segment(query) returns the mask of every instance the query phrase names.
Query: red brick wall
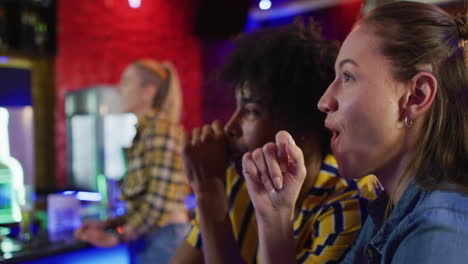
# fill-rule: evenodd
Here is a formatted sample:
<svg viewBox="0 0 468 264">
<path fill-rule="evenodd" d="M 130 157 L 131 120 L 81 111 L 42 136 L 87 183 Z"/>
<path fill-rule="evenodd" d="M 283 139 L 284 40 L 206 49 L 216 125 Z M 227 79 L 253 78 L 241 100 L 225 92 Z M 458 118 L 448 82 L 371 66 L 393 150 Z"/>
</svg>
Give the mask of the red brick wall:
<svg viewBox="0 0 468 264">
<path fill-rule="evenodd" d="M 196 1 L 190 0 L 142 0 L 141 8 L 135 9 L 130 8 L 127 0 L 95 0 L 91 1 L 73 0 L 58 1 L 58 30 L 57 34 L 58 48 L 56 62 L 56 166 L 57 183 L 59 188 L 64 186 L 66 179 L 66 133 L 64 103 L 64 99 L 67 92 L 77 90 L 95 84 L 113 84 L 117 82 L 122 71 L 128 63 L 136 59 L 143 57 L 172 61 L 178 69 L 184 94 L 184 108 L 183 123 L 187 129 L 200 125 L 202 117 L 201 110 L 201 52 L 200 41 L 192 32 L 192 27 Z"/>
</svg>

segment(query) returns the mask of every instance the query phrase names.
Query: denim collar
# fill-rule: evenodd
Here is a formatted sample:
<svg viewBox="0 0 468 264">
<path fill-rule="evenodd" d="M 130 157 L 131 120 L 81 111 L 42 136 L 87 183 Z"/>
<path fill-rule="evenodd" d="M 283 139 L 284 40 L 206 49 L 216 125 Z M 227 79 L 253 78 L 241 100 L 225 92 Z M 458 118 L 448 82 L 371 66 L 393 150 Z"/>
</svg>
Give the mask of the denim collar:
<svg viewBox="0 0 468 264">
<path fill-rule="evenodd" d="M 375 250 L 382 254 L 386 239 L 396 226 L 424 200 L 430 192 L 423 189 L 411 181 L 400 200 L 384 223 L 384 216 L 387 205 L 389 201 L 388 195 L 383 191 L 376 200 L 369 205 L 369 215 L 371 216 L 376 228 L 377 233 L 373 237 L 370 242 Z"/>
</svg>

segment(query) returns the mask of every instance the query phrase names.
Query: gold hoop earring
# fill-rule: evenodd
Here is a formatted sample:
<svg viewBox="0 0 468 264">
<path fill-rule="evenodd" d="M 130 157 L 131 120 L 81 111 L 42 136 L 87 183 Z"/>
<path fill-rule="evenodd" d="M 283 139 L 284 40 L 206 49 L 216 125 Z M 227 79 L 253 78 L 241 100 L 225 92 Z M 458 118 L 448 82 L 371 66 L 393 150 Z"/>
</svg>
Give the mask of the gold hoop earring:
<svg viewBox="0 0 468 264">
<path fill-rule="evenodd" d="M 407 128 L 410 128 L 412 126 L 413 122 L 413 120 L 408 120 L 408 117 L 405 117 L 404 119 L 404 123 Z"/>
</svg>

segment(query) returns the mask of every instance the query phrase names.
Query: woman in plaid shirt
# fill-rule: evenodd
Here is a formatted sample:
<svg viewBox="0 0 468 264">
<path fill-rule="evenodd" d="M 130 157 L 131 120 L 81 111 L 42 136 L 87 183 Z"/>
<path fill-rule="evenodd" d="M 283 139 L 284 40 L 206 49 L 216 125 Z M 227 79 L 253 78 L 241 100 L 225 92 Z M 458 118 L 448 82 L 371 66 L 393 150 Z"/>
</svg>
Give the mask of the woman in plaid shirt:
<svg viewBox="0 0 468 264">
<path fill-rule="evenodd" d="M 135 263 L 166 263 L 186 233 L 188 219 L 183 201 L 189 190 L 182 170 L 181 149 L 183 130 L 179 123 L 179 119 L 181 107 L 181 95 L 175 70 L 169 65 L 162 64 L 151 60 L 140 60 L 131 64 L 125 69 L 118 88 L 123 98 L 125 111 L 136 113 L 138 119 L 137 132 L 131 147 L 126 151 L 127 163 L 127 173 L 121 183 L 122 199 L 126 201 L 127 207 L 127 213 L 120 217 L 103 221 L 86 222 L 76 233 L 77 237 L 94 245 L 104 247 L 111 247 L 116 245 L 120 242 L 129 242 Z"/>
</svg>

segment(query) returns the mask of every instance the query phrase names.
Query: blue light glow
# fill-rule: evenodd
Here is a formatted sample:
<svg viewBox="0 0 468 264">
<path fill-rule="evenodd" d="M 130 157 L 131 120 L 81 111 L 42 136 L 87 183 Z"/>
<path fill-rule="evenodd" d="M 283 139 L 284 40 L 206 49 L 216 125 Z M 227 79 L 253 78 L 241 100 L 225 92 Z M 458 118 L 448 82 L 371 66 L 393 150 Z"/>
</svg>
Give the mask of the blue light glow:
<svg viewBox="0 0 468 264">
<path fill-rule="evenodd" d="M 60 193 L 64 195 L 71 195 L 76 196 L 77 199 L 81 201 L 85 201 L 98 202 L 102 200 L 102 196 L 100 193 L 94 192 L 75 191 L 64 191 Z"/>
<path fill-rule="evenodd" d="M 116 216 L 120 216 L 125 214 L 126 212 L 126 208 L 120 207 L 118 208 L 116 208 L 115 212 Z"/>
<path fill-rule="evenodd" d="M 102 197 L 103 196 L 99 193 L 91 192 L 83 192 L 79 191 L 81 192 L 77 192 L 76 196 L 78 200 L 85 201 L 94 201 L 98 202 L 101 201 Z"/>
<path fill-rule="evenodd" d="M 20 263 L 27 264 L 100 264 L 104 263 L 121 264 L 127 264 L 131 263 L 131 256 L 130 250 L 128 246 L 124 244 L 121 244 L 117 246 L 112 248 L 99 248 L 91 247 L 77 250 L 60 254 L 53 255 L 46 257 L 30 261 L 25 261 Z"/>
<path fill-rule="evenodd" d="M 195 210 L 196 206 L 196 198 L 194 194 L 191 194 L 187 196 L 184 201 L 185 207 L 190 211 Z"/>
<path fill-rule="evenodd" d="M 259 8 L 263 10 L 266 10 L 270 9 L 272 4 L 270 0 L 261 0 L 259 4 Z"/>
<path fill-rule="evenodd" d="M 4 64 L 8 63 L 9 59 L 8 57 L 4 56 L 0 56 L 0 63 Z"/>
</svg>

